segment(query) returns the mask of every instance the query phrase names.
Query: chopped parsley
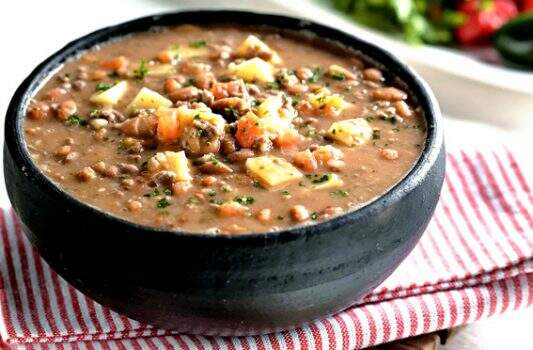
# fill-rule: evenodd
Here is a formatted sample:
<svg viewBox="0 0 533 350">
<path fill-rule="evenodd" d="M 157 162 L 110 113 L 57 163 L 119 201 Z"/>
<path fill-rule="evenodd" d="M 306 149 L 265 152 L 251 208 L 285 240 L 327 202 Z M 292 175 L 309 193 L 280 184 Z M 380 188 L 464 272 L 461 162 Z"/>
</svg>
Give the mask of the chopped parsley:
<svg viewBox="0 0 533 350">
<path fill-rule="evenodd" d="M 200 200 L 196 197 L 190 197 L 186 200 L 186 204 L 189 205 L 195 205 L 200 203 Z"/>
<path fill-rule="evenodd" d="M 96 91 L 101 92 L 105 91 L 111 88 L 113 85 L 109 83 L 103 82 L 98 82 L 95 87 Z"/>
<path fill-rule="evenodd" d="M 281 191 L 281 193 L 283 196 L 287 196 L 291 194 L 290 193 L 288 190 L 285 190 Z"/>
<path fill-rule="evenodd" d="M 255 201 L 255 199 L 253 197 L 249 196 L 238 196 L 234 198 L 234 201 L 240 204 L 245 205 L 250 205 L 254 203 Z"/>
<path fill-rule="evenodd" d="M 275 90 L 279 90 L 281 87 L 281 85 L 279 81 L 277 80 L 272 82 L 266 83 L 266 87 L 269 89 Z"/>
<path fill-rule="evenodd" d="M 306 177 L 311 180 L 311 181 L 313 184 L 317 184 L 326 182 L 330 180 L 332 175 L 332 174 L 327 173 L 329 174 L 318 175 L 320 174 L 306 174 Z"/>
<path fill-rule="evenodd" d="M 400 132 L 400 128 L 396 127 L 391 130 L 397 133 Z"/>
<path fill-rule="evenodd" d="M 371 116 L 369 116 L 365 118 L 368 123 L 369 121 L 369 123 L 374 121 L 375 118 Z"/>
<path fill-rule="evenodd" d="M 340 189 L 332 192 L 330 192 L 330 196 L 335 197 L 347 197 L 349 196 L 349 192 L 345 190 Z"/>
<path fill-rule="evenodd" d="M 227 107 L 225 108 L 224 109 L 224 115 L 229 119 L 233 121 L 239 119 L 240 115 L 238 111 L 235 108 Z"/>
<path fill-rule="evenodd" d="M 331 78 L 335 80 L 343 81 L 346 78 L 344 73 L 335 71 L 331 73 Z"/>
<path fill-rule="evenodd" d="M 163 209 L 171 205 L 171 203 L 167 198 L 163 198 L 157 201 L 156 207 L 159 209 Z"/>
<path fill-rule="evenodd" d="M 194 48 L 201 48 L 206 46 L 207 45 L 207 41 L 205 40 L 198 40 L 189 43 L 189 47 Z"/>
<path fill-rule="evenodd" d="M 186 82 L 182 85 L 185 87 L 193 86 L 195 84 L 195 80 L 192 78 L 188 78 Z"/>
<path fill-rule="evenodd" d="M 232 191 L 232 189 L 229 185 L 226 185 L 222 186 L 221 190 L 224 192 L 228 193 Z"/>
<path fill-rule="evenodd" d="M 323 72 L 321 67 L 317 67 L 312 70 L 312 75 L 308 80 L 308 82 L 313 83 L 315 83 L 322 78 Z"/>
<path fill-rule="evenodd" d="M 145 59 L 141 59 L 139 66 L 133 72 L 133 74 L 136 79 L 143 80 L 148 73 L 148 71 L 149 71 L 146 63 L 147 63 Z"/>
<path fill-rule="evenodd" d="M 379 140 L 380 138 L 380 130 L 376 130 L 378 129 L 374 130 L 373 129 L 372 135 L 372 139 L 375 140 Z"/>
<path fill-rule="evenodd" d="M 167 188 L 159 189 L 161 188 L 154 188 L 153 190 L 143 195 L 146 197 L 156 197 L 162 195 L 171 195 L 172 193 L 171 189 Z"/>
<path fill-rule="evenodd" d="M 317 220 L 319 216 L 317 212 L 314 212 L 310 214 L 311 221 L 312 220 Z"/>
<path fill-rule="evenodd" d="M 284 220 L 284 216 L 279 215 L 278 214 L 277 219 L 281 221 L 282 220 Z"/>
<path fill-rule="evenodd" d="M 254 181 L 253 184 L 254 187 L 258 188 L 262 188 L 262 186 L 259 181 Z"/>
<path fill-rule="evenodd" d="M 215 190 L 211 189 L 210 189 L 207 193 L 208 196 L 213 197 L 217 195 L 217 192 Z"/>
<path fill-rule="evenodd" d="M 83 119 L 77 114 L 72 114 L 67 118 L 66 123 L 69 126 L 82 126 L 86 125 L 87 122 Z"/>
</svg>

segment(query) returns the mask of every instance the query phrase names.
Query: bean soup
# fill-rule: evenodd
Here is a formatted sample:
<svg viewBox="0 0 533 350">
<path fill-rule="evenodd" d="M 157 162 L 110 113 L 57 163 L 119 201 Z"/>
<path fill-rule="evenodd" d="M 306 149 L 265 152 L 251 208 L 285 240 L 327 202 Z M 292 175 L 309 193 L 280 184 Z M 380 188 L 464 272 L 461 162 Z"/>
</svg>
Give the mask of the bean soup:
<svg viewBox="0 0 533 350">
<path fill-rule="evenodd" d="M 79 200 L 121 218 L 150 227 L 216 234 L 241 234 L 273 231 L 325 220 L 357 208 L 383 194 L 407 174 L 419 157 L 426 137 L 426 127 L 423 113 L 407 89 L 398 81 L 351 50 L 313 36 L 267 28 L 243 27 L 235 25 L 201 26 L 181 25 L 132 35 L 106 43 L 70 60 L 47 81 L 29 104 L 24 128 L 28 151 L 42 172 L 58 186 Z"/>
</svg>

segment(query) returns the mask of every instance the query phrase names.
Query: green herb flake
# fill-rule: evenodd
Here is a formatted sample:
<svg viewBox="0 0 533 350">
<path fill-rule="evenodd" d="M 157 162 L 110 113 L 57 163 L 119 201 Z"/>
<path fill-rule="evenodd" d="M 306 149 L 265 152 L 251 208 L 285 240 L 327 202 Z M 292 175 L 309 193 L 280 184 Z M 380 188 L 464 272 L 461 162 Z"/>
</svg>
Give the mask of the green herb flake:
<svg viewBox="0 0 533 350">
<path fill-rule="evenodd" d="M 171 203 L 167 198 L 163 198 L 157 201 L 156 207 L 159 209 L 163 209 L 171 205 Z"/>
<path fill-rule="evenodd" d="M 158 188 L 154 188 L 153 190 L 143 195 L 146 197 L 156 197 L 160 195 L 161 194 Z"/>
<path fill-rule="evenodd" d="M 259 181 L 253 181 L 253 186 L 256 188 L 262 188 L 262 186 Z"/>
<path fill-rule="evenodd" d="M 66 124 L 69 126 L 83 126 L 87 124 L 88 123 L 77 114 L 72 114 L 70 115 L 69 115 L 66 121 Z"/>
<path fill-rule="evenodd" d="M 95 90 L 99 92 L 102 92 L 107 90 L 111 88 L 112 86 L 112 84 L 105 82 L 98 82 L 96 85 Z"/>
<path fill-rule="evenodd" d="M 310 179 L 313 184 L 317 184 L 326 182 L 330 180 L 332 175 L 328 173 L 329 174 L 318 175 L 320 174 L 306 174 L 305 176 L 309 179 Z"/>
<path fill-rule="evenodd" d="M 284 216 L 279 215 L 278 214 L 277 219 L 281 221 L 284 220 Z"/>
<path fill-rule="evenodd" d="M 250 205 L 254 203 L 255 201 L 255 199 L 253 197 L 249 196 L 238 196 L 234 198 L 234 201 L 240 204 L 245 205 Z"/>
<path fill-rule="evenodd" d="M 238 111 L 235 108 L 227 107 L 225 108 L 224 109 L 224 115 L 230 119 L 232 120 L 236 120 L 239 119 L 240 115 Z"/>
<path fill-rule="evenodd" d="M 287 196 L 291 194 L 290 193 L 288 190 L 285 190 L 281 191 L 281 193 L 283 196 Z"/>
<path fill-rule="evenodd" d="M 331 73 L 331 78 L 335 80 L 342 81 L 346 79 L 345 75 L 344 73 L 335 71 Z"/>
<path fill-rule="evenodd" d="M 194 48 L 201 48 L 206 46 L 207 45 L 207 41 L 205 40 L 198 40 L 189 43 L 189 47 Z"/>
<path fill-rule="evenodd" d="M 141 80 L 143 80 L 148 73 L 147 61 L 145 59 L 141 59 L 139 66 L 133 71 L 133 75 L 136 79 Z"/>
<path fill-rule="evenodd" d="M 308 82 L 312 83 L 316 83 L 317 82 L 321 79 L 323 75 L 323 71 L 321 67 L 317 67 L 312 70 L 312 75 L 308 80 Z"/>
<path fill-rule="evenodd" d="M 311 221 L 312 220 L 317 220 L 319 216 L 317 212 L 314 212 L 310 214 Z"/>
<path fill-rule="evenodd" d="M 349 192 L 345 190 L 340 189 L 332 192 L 330 192 L 330 196 L 335 197 L 347 197 L 349 196 Z"/>
<path fill-rule="evenodd" d="M 371 116 L 369 116 L 365 118 L 368 123 L 369 121 L 369 123 L 374 121 L 375 118 Z"/>
<path fill-rule="evenodd" d="M 217 192 L 215 190 L 211 189 L 208 192 L 207 190 L 207 195 L 211 197 L 213 197 L 217 195 Z"/>
<path fill-rule="evenodd" d="M 194 78 L 188 78 L 186 82 L 183 85 L 183 87 L 187 87 L 192 86 L 196 83 L 195 82 Z"/>
<path fill-rule="evenodd" d="M 372 135 L 372 139 L 375 140 L 379 140 L 380 138 L 380 130 L 376 130 L 378 129 L 374 130 L 373 129 Z"/>
</svg>

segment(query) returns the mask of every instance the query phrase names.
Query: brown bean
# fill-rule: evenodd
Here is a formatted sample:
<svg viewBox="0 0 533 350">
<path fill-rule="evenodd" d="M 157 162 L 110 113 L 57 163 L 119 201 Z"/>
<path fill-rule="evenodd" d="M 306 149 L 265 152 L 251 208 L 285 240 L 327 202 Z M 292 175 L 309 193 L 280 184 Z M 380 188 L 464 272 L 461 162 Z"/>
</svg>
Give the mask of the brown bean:
<svg viewBox="0 0 533 350">
<path fill-rule="evenodd" d="M 218 181 L 216 177 L 212 176 L 206 176 L 202 178 L 201 181 L 202 186 L 210 187 L 211 186 L 215 185 Z"/>
<path fill-rule="evenodd" d="M 236 151 L 236 147 L 235 140 L 231 135 L 227 134 L 225 134 L 225 135 L 221 142 L 221 150 L 222 154 L 227 155 L 232 153 Z"/>
<path fill-rule="evenodd" d="M 67 118 L 71 115 L 76 113 L 77 111 L 77 107 L 76 103 L 72 100 L 69 100 L 62 102 L 59 106 L 57 110 L 57 116 L 61 121 L 67 120 Z"/>
<path fill-rule="evenodd" d="M 64 95 L 68 93 L 67 92 L 64 88 L 58 87 L 57 87 L 48 91 L 46 94 L 47 99 L 52 100 L 52 101 L 55 100 Z"/>
<path fill-rule="evenodd" d="M 392 87 L 387 87 L 383 88 L 379 88 L 375 89 L 372 93 L 372 96 L 374 100 L 379 100 L 392 101 L 390 102 L 404 100 L 407 98 L 407 94 L 403 91 L 399 89 Z"/>
<path fill-rule="evenodd" d="M 243 162 L 247 159 L 253 157 L 255 154 L 252 150 L 247 148 L 244 148 L 232 153 L 227 156 L 231 163 L 239 163 Z"/>
<path fill-rule="evenodd" d="M 188 87 L 177 88 L 173 90 L 173 91 L 169 93 L 169 97 L 173 102 L 180 101 L 186 101 L 199 100 L 200 98 L 200 90 L 194 86 L 190 86 Z"/>
<path fill-rule="evenodd" d="M 307 81 L 309 79 L 313 76 L 313 73 L 311 69 L 304 67 L 300 68 L 298 68 L 295 73 L 298 78 L 303 81 Z"/>
<path fill-rule="evenodd" d="M 368 68 L 363 71 L 363 75 L 364 79 L 375 82 L 379 82 L 383 80 L 383 76 L 382 72 L 378 69 L 374 68 Z"/>
<path fill-rule="evenodd" d="M 229 202 L 222 203 L 221 205 L 217 207 L 217 214 L 222 217 L 241 217 L 245 215 L 249 210 L 246 206 L 243 205 L 233 201 L 229 201 Z"/>
<path fill-rule="evenodd" d="M 182 85 L 176 80 L 172 78 L 169 78 L 165 81 L 164 86 L 164 90 L 168 93 L 174 92 L 175 91 L 182 87 Z"/>
<path fill-rule="evenodd" d="M 387 149 L 382 149 L 381 152 L 382 157 L 388 160 L 394 160 L 399 158 L 399 157 L 398 151 L 395 150 L 390 148 L 385 148 Z"/>
<path fill-rule="evenodd" d="M 28 107 L 27 114 L 27 115 L 30 119 L 37 120 L 41 120 L 47 118 L 49 115 L 50 110 L 50 106 L 47 104 L 43 102 L 38 102 Z"/>
<path fill-rule="evenodd" d="M 404 101 L 396 101 L 394 104 L 396 111 L 401 117 L 408 118 L 412 116 L 413 114 L 412 110 L 411 109 L 408 104 Z"/>
<path fill-rule="evenodd" d="M 272 210 L 268 208 L 267 208 L 259 211 L 256 215 L 256 219 L 262 223 L 267 223 L 271 221 L 272 219 Z"/>
<path fill-rule="evenodd" d="M 297 222 L 302 222 L 308 220 L 310 216 L 308 210 L 302 205 L 294 205 L 290 210 L 290 214 L 293 220 Z"/>
<path fill-rule="evenodd" d="M 118 167 L 123 173 L 133 174 L 137 174 L 139 172 L 139 168 L 136 165 L 127 163 L 120 163 L 119 162 Z"/>
<path fill-rule="evenodd" d="M 127 205 L 128 210 L 131 211 L 136 211 L 141 209 L 143 205 L 142 204 L 140 201 L 134 200 L 128 200 Z"/>
<path fill-rule="evenodd" d="M 76 172 L 76 176 L 80 181 L 87 182 L 96 178 L 96 173 L 92 168 L 87 166 L 82 169 L 77 173 Z"/>
</svg>

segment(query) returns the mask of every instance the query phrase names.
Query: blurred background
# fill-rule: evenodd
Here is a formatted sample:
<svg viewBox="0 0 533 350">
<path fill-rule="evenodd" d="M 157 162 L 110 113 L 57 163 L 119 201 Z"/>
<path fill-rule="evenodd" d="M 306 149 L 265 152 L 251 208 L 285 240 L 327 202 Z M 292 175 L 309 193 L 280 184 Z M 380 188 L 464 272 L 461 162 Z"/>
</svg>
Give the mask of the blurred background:
<svg viewBox="0 0 533 350">
<path fill-rule="evenodd" d="M 308 18 L 357 35 L 389 50 L 412 65 L 430 85 L 438 99 L 445 118 L 447 147 L 498 147 L 502 145 L 518 149 L 526 160 L 533 146 L 533 11 L 533 0 L 277 0 L 225 1 L 203 0 L 116 0 L 66 1 L 62 0 L 40 1 L 19 0 L 1 3 L 0 8 L 0 30 L 4 45 L 0 59 L 0 115 L 4 116 L 10 99 L 17 87 L 38 63 L 73 39 L 105 26 L 154 13 L 200 8 L 233 8 L 283 14 Z M 524 344 L 532 344 L 531 325 L 533 321 L 533 310 L 525 311 L 470 326 L 469 331 L 449 344 L 445 349 L 489 349 L 524 348 Z M 9 206 L 3 182 L 0 187 L 0 206 Z M 528 161 L 526 172 L 533 175 L 532 161 Z M 0 139 L 3 144 L 3 120 Z"/>
</svg>

